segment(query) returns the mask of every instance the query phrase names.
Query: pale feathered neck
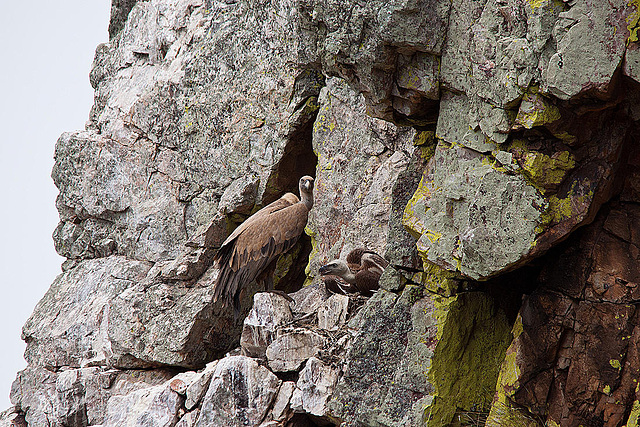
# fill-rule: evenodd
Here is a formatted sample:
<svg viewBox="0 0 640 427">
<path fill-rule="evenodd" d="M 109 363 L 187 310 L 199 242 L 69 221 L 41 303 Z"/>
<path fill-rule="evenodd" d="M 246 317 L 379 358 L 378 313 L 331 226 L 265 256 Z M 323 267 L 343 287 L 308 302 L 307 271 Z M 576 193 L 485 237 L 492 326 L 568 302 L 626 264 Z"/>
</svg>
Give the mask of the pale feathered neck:
<svg viewBox="0 0 640 427">
<path fill-rule="evenodd" d="M 309 190 L 301 183 L 299 187 L 300 195 L 301 202 L 305 204 L 308 210 L 310 210 L 313 206 L 313 188 L 309 189 Z"/>
</svg>

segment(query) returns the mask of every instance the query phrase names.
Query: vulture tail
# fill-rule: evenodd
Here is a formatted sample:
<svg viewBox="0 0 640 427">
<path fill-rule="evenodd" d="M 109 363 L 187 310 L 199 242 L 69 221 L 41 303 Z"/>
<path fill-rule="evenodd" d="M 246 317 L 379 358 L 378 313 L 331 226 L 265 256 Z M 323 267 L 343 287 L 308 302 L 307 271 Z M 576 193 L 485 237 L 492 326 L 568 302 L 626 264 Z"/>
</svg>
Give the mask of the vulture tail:
<svg viewBox="0 0 640 427">
<path fill-rule="evenodd" d="M 234 320 L 237 321 L 241 312 L 241 305 L 240 300 L 243 287 L 255 279 L 255 275 L 248 269 L 237 265 L 237 253 L 234 260 L 234 244 L 229 244 L 220 248 L 216 256 L 217 267 L 219 268 L 218 276 L 214 284 L 214 301 L 222 300 L 224 307 L 232 305 L 234 310 Z"/>
</svg>

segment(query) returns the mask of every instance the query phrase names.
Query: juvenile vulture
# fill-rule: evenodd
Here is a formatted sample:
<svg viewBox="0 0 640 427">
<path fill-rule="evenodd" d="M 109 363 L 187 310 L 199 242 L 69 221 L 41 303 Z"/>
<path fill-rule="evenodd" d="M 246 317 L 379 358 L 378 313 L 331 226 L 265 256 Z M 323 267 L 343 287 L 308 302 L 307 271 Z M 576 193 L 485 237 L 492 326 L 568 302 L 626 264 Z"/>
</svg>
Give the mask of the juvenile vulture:
<svg viewBox="0 0 640 427">
<path fill-rule="evenodd" d="M 350 252 L 347 256 L 345 261 L 339 259 L 331 261 L 319 269 L 320 274 L 325 277 L 325 284 L 329 290 L 335 293 L 352 293 L 357 292 L 370 297 L 374 291 L 378 289 L 378 283 L 381 276 L 388 263 L 386 260 L 376 253 L 362 248 L 357 248 Z"/>
<path fill-rule="evenodd" d="M 218 276 L 214 283 L 214 302 L 222 298 L 225 306 L 233 303 L 235 317 L 240 314 L 240 297 L 242 290 L 254 280 L 266 290 L 273 291 L 273 275 L 279 256 L 289 250 L 296 244 L 306 225 L 309 211 L 313 204 L 313 177 L 303 176 L 299 182 L 300 199 L 292 193 L 286 193 L 279 199 L 259 210 L 242 223 L 223 243 L 215 256 L 214 261 L 219 270 Z"/>
</svg>

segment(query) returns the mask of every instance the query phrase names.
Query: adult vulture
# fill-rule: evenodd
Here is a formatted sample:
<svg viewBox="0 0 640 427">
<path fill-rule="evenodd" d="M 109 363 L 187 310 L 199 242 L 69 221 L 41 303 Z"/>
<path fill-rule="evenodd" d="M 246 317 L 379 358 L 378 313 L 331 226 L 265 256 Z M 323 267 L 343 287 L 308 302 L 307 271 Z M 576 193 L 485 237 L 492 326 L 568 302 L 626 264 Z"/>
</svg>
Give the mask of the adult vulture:
<svg viewBox="0 0 640 427">
<path fill-rule="evenodd" d="M 267 290 L 272 292 L 273 284 L 273 275 L 279 256 L 295 246 L 307 223 L 308 214 L 313 204 L 313 177 L 303 176 L 299 181 L 300 199 L 292 193 L 286 193 L 279 199 L 259 210 L 242 223 L 223 243 L 213 259 L 220 271 L 214 283 L 214 302 L 222 298 L 225 306 L 232 303 L 236 317 L 240 314 L 240 296 L 243 289 L 255 280 Z"/>
<path fill-rule="evenodd" d="M 372 251 L 362 248 L 358 248 L 351 251 L 347 256 L 345 261 L 339 259 L 331 261 L 319 268 L 320 275 L 324 276 L 325 284 L 329 290 L 335 293 L 353 293 L 358 292 L 364 295 L 369 296 L 379 288 L 378 284 L 381 276 L 388 264 L 386 260 L 376 253 Z"/>
</svg>

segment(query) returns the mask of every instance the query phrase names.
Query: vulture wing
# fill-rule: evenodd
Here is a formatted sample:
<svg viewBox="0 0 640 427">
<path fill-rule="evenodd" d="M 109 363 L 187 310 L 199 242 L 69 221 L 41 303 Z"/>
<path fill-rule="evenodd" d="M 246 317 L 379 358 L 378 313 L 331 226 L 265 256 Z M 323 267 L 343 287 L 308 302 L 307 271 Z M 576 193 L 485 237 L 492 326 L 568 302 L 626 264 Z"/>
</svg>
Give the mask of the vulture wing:
<svg viewBox="0 0 640 427">
<path fill-rule="evenodd" d="M 356 275 L 355 286 L 361 294 L 367 296 L 371 296 L 375 290 L 379 289 L 379 280 L 381 275 L 378 273 L 368 269 L 364 269 L 359 271 Z"/>
<path fill-rule="evenodd" d="M 389 265 L 388 261 L 381 256 L 376 253 L 372 251 L 367 251 L 365 252 L 367 255 L 367 259 L 370 261 L 378 267 L 383 270 Z"/>
<path fill-rule="evenodd" d="M 365 248 L 357 248 L 350 251 L 348 255 L 347 253 L 346 262 L 350 265 L 355 265 L 359 266 L 361 262 L 361 260 L 363 253 L 367 251 L 366 250 Z"/>
<path fill-rule="evenodd" d="M 255 280 L 258 275 L 281 254 L 289 250 L 297 241 L 302 233 L 307 222 L 308 210 L 304 204 L 295 202 L 299 198 L 288 192 L 285 196 L 257 212 L 237 228 L 222 245 L 216 257 L 220 270 L 214 291 L 214 297 L 217 301 L 221 296 L 227 303 L 233 301 L 235 309 L 239 312 L 239 296 L 241 288 Z"/>
<path fill-rule="evenodd" d="M 236 228 L 226 239 L 221 246 L 221 250 L 226 245 L 230 243 L 252 224 L 261 218 L 270 214 L 278 211 L 299 202 L 298 197 L 292 193 L 286 193 L 285 195 L 268 205 L 264 207 L 256 212 Z"/>
<path fill-rule="evenodd" d="M 353 285 L 347 282 L 342 278 L 338 276 L 334 275 L 328 275 L 324 276 L 321 276 L 327 290 L 332 293 L 345 294 L 353 293 L 358 292 L 358 289 Z"/>
<path fill-rule="evenodd" d="M 388 261 L 386 260 L 375 252 L 361 247 L 362 248 L 357 248 L 350 251 L 346 258 L 346 260 L 352 270 L 355 271 L 359 270 L 362 263 L 362 257 L 366 254 L 369 261 L 375 264 L 383 270 L 388 266 Z"/>
</svg>

